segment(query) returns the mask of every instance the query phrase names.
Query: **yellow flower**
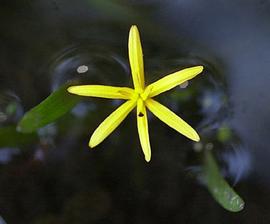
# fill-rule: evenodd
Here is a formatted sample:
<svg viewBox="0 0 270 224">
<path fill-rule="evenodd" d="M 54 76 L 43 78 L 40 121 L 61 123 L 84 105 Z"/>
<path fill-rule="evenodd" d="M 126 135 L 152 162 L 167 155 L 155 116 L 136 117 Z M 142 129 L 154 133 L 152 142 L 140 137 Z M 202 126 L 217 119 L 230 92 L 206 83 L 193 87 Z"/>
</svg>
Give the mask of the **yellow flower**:
<svg viewBox="0 0 270 224">
<path fill-rule="evenodd" d="M 158 118 L 172 128 L 194 141 L 199 141 L 200 139 L 196 131 L 188 124 L 174 113 L 164 106 L 153 99 L 152 98 L 181 84 L 193 78 L 203 71 L 203 66 L 196 66 L 184 69 L 168 75 L 153 83 L 145 87 L 143 56 L 138 28 L 134 24 L 130 29 L 128 45 L 130 66 L 134 85 L 134 89 L 127 87 L 119 87 L 99 85 L 88 85 L 72 86 L 68 88 L 68 92 L 79 95 L 84 96 L 99 97 L 113 99 L 123 99 L 127 101 L 118 108 L 103 121 L 94 132 L 89 141 L 89 146 L 92 148 L 101 143 L 106 137 L 112 133 L 133 109 L 137 106 L 137 124 L 139 137 L 143 152 L 145 156 L 145 160 L 149 162 L 151 158 L 151 152 L 148 129 L 147 108 Z"/>
</svg>

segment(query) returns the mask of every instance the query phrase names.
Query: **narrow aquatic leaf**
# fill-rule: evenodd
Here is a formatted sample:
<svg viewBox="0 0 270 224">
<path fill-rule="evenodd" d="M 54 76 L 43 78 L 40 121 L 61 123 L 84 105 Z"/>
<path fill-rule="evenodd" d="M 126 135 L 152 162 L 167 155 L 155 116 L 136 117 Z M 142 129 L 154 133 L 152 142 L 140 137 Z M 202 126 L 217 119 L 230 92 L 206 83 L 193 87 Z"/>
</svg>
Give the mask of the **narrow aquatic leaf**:
<svg viewBox="0 0 270 224">
<path fill-rule="evenodd" d="M 55 120 L 59 118 L 72 109 L 81 99 L 79 96 L 75 96 L 68 93 L 67 90 L 68 84 L 65 84 L 46 98 L 46 99 L 26 113 L 21 120 L 17 126 L 17 130 L 24 133 L 28 133 L 36 131 L 37 129 L 55 121 Z"/>
<path fill-rule="evenodd" d="M 194 141 L 195 141 L 199 142 L 200 138 L 196 131 L 188 124 L 182 119 L 173 112 L 166 107 L 156 101 L 152 99 L 147 99 L 145 103 L 146 103 L 147 108 L 157 117 L 166 124 L 180 133 Z"/>
<path fill-rule="evenodd" d="M 151 88 L 150 95 L 149 93 L 149 97 L 153 97 L 158 95 L 175 87 L 193 78 L 199 74 L 203 71 L 203 66 L 195 66 L 193 67 L 187 68 L 174 73 L 168 75 L 149 85 L 147 88 Z"/>
<path fill-rule="evenodd" d="M 216 201 L 224 208 L 229 211 L 233 212 L 237 212 L 241 211 L 244 207 L 244 202 L 242 198 L 233 190 L 222 176 L 220 172 L 217 164 L 210 150 L 205 151 L 205 157 L 204 170 L 203 177 L 205 178 L 206 184 L 207 187 L 210 192 Z"/>
<path fill-rule="evenodd" d="M 0 128 L 0 147 L 17 147 L 33 143 L 34 142 L 38 140 L 37 135 L 32 133 L 30 134 L 26 134 L 17 132 L 15 126 L 6 126 L 8 127 L 4 127 Z"/>
<path fill-rule="evenodd" d="M 90 139 L 89 144 L 90 147 L 92 148 L 96 146 L 102 142 L 105 138 L 113 132 L 134 108 L 136 105 L 136 101 L 132 100 L 129 100 L 124 103 L 119 107 L 104 120 L 98 127 L 94 132 Z"/>
<path fill-rule="evenodd" d="M 139 32 L 137 26 L 133 25 L 130 30 L 129 37 L 128 47 L 129 51 L 129 58 L 130 62 L 131 70 L 134 86 L 136 90 L 141 90 L 141 92 L 144 88 L 144 71 L 143 56 L 142 49 Z"/>
<path fill-rule="evenodd" d="M 145 156 L 145 160 L 148 162 L 150 161 L 151 157 L 151 152 L 149 136 L 148 125 L 147 112 L 144 104 L 142 100 L 140 99 L 138 100 L 137 111 L 137 124 L 139 137 L 143 152 Z"/>
<path fill-rule="evenodd" d="M 77 86 L 72 86 L 68 88 L 68 92 L 78 95 L 85 96 L 97 97 L 113 99 L 131 99 L 134 93 L 134 90 L 130 88 L 126 87 L 116 87 L 112 86 L 96 85 L 81 85 Z"/>
</svg>

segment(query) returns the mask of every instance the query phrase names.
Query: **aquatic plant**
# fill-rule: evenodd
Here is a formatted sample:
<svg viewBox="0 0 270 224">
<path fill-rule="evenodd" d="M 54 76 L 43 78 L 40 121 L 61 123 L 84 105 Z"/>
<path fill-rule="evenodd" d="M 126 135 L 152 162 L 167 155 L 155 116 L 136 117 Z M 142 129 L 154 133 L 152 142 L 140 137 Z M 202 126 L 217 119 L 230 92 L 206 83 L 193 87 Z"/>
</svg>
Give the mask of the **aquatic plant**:
<svg viewBox="0 0 270 224">
<path fill-rule="evenodd" d="M 189 138 L 195 141 L 199 141 L 200 137 L 194 129 L 173 112 L 152 98 L 158 95 L 186 82 L 202 72 L 204 66 L 196 66 L 184 69 L 168 75 L 153 83 L 145 87 L 144 74 L 143 56 L 139 32 L 136 26 L 132 26 L 130 30 L 129 41 L 128 47 L 131 71 L 134 85 L 134 89 L 127 87 L 123 87 L 96 85 L 81 85 L 75 86 L 79 83 L 70 82 L 70 80 L 62 85 L 44 100 L 26 113 L 19 122 L 16 129 L 14 126 L 10 127 L 1 127 L 0 132 L 1 146 L 15 146 L 32 143 L 39 140 L 37 135 L 38 129 L 54 122 L 75 107 L 82 98 L 73 94 L 84 96 L 99 97 L 113 99 L 128 100 L 123 104 L 104 120 L 94 132 L 89 142 L 90 147 L 95 147 L 105 139 L 126 117 L 136 106 L 137 108 L 137 122 L 139 137 L 146 161 L 150 161 L 151 157 L 151 153 L 148 129 L 147 108 L 161 120 L 174 129 Z M 225 209 L 232 212 L 240 212 L 244 207 L 244 201 L 230 186 L 224 178 L 215 157 L 205 146 L 201 153 L 196 152 L 203 159 L 203 163 L 200 167 L 200 172 L 198 176 L 215 200 Z M 223 129 L 217 132 L 218 140 L 222 143 L 231 140 L 231 129 Z M 208 140 L 202 131 L 201 133 L 204 137 L 203 140 Z M 203 141 L 196 144 L 203 145 Z M 67 90 L 72 94 L 68 94 Z"/>
<path fill-rule="evenodd" d="M 89 142 L 89 146 L 92 148 L 101 143 L 107 136 L 111 134 L 133 109 L 137 106 L 137 124 L 140 142 L 145 156 L 145 160 L 149 162 L 151 158 L 151 150 L 149 138 L 147 114 L 147 108 L 162 121 L 172 128 L 194 141 L 199 141 L 199 136 L 193 128 L 169 109 L 156 101 L 152 98 L 181 84 L 195 77 L 203 71 L 203 66 L 196 66 L 184 69 L 168 75 L 153 83 L 145 87 L 143 55 L 139 32 L 137 26 L 133 25 L 130 30 L 128 43 L 129 57 L 130 64 L 134 87 L 134 89 L 127 87 L 121 87 L 98 85 L 88 85 L 72 86 L 68 88 L 69 92 L 77 95 L 84 96 L 99 97 L 113 99 L 123 99 L 128 101 L 124 103 L 104 120 L 93 133 Z"/>
</svg>

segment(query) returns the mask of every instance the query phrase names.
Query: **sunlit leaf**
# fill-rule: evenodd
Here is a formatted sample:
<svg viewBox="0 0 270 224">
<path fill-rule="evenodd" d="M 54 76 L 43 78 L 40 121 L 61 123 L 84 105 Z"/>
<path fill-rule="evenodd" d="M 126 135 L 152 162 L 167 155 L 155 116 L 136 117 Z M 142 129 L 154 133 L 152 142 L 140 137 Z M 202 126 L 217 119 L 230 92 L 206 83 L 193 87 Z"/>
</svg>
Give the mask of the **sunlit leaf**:
<svg viewBox="0 0 270 224">
<path fill-rule="evenodd" d="M 232 189 L 223 177 L 220 172 L 217 164 L 210 150 L 205 151 L 204 175 L 204 176 L 208 189 L 216 201 L 224 208 L 229 211 L 233 212 L 237 212 L 241 211 L 244 207 L 244 202 L 240 196 Z"/>
<path fill-rule="evenodd" d="M 61 87 L 50 95 L 43 101 L 39 104 L 26 113 L 19 123 L 17 129 L 19 131 L 23 133 L 28 133 L 36 131 L 37 129 L 55 121 L 55 120 L 59 118 L 69 111 L 78 103 L 81 98 L 77 96 L 71 94 L 67 92 L 67 87 L 70 86 L 66 84 Z"/>
<path fill-rule="evenodd" d="M 0 147 L 16 147 L 24 145 L 30 144 L 37 140 L 37 135 L 35 134 L 26 134 L 17 132 L 15 126 L 7 126 L 9 127 L 4 127 L 0 128 Z"/>
</svg>

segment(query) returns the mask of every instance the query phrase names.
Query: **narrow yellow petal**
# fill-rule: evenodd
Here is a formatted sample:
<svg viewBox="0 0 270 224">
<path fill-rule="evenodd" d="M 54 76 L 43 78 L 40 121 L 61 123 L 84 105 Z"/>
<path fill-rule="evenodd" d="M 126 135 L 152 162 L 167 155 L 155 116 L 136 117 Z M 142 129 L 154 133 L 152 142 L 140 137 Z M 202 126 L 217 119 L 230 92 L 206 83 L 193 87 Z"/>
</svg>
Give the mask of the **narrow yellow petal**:
<svg viewBox="0 0 270 224">
<path fill-rule="evenodd" d="M 148 127 L 147 112 L 144 104 L 141 98 L 138 100 L 137 109 L 137 124 L 139 137 L 142 149 L 145 156 L 145 160 L 148 162 L 150 161 L 151 157 L 151 149 L 150 145 Z"/>
<path fill-rule="evenodd" d="M 136 101 L 134 100 L 130 100 L 124 103 L 106 118 L 98 127 L 94 132 L 91 137 L 89 142 L 89 146 L 92 148 L 96 146 L 102 142 L 105 138 L 113 132 L 126 117 L 132 110 L 136 105 Z"/>
<path fill-rule="evenodd" d="M 146 103 L 147 108 L 156 116 L 162 121 L 172 128 L 194 141 L 195 141 L 199 142 L 200 138 L 196 131 L 188 124 L 174 113 L 166 107 L 156 101 L 152 99 L 148 99 L 145 103 Z"/>
<path fill-rule="evenodd" d="M 130 88 L 124 87 L 118 87 L 99 85 L 80 85 L 78 86 L 72 86 L 67 89 L 70 93 L 83 96 L 99 97 L 103 98 L 116 99 L 131 99 L 134 93 L 134 90 Z"/>
<path fill-rule="evenodd" d="M 199 74 L 203 71 L 203 66 L 197 66 L 193 67 L 190 67 L 168 75 L 149 85 L 146 89 L 151 88 L 151 90 L 149 96 L 149 97 L 153 97 L 159 95 L 159 94 L 169 90 L 184 82 L 193 78 Z"/>
<path fill-rule="evenodd" d="M 128 47 L 129 53 L 129 58 L 134 86 L 136 90 L 141 91 L 144 89 L 144 71 L 143 56 L 142 49 L 139 32 L 137 26 L 133 25 L 130 30 L 129 35 Z"/>
</svg>

